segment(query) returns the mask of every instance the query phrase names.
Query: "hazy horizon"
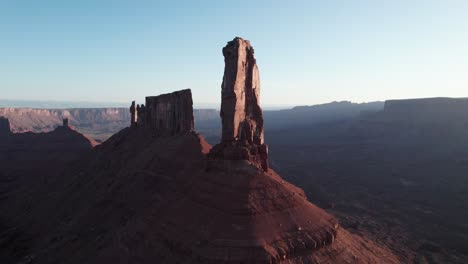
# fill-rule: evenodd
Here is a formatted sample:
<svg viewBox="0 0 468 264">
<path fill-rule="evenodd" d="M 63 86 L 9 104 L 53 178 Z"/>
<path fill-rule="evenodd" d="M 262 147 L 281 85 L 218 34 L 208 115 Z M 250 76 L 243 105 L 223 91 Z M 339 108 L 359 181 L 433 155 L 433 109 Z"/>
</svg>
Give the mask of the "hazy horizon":
<svg viewBox="0 0 468 264">
<path fill-rule="evenodd" d="M 28 100 L 6 99 L 0 98 L 0 108 L 26 108 L 49 109 L 81 108 L 110 108 L 114 107 L 123 108 L 129 107 L 130 104 L 126 102 L 103 102 L 81 101 L 70 101 L 48 100 Z M 306 106 L 321 105 L 319 104 L 313 104 L 275 105 L 268 104 L 261 107 L 265 110 L 272 110 L 289 109 L 293 107 L 300 106 Z M 200 103 L 194 102 L 194 109 L 219 109 L 221 104 L 213 103 Z M 364 103 L 370 103 L 379 102 L 381 101 L 365 102 L 350 102 L 359 104 Z M 331 101 L 331 102 L 322 103 L 325 104 L 337 102 L 343 102 L 341 101 Z M 139 104 L 144 103 L 144 101 L 138 101 L 135 103 Z"/>
<path fill-rule="evenodd" d="M 6 99 L 0 98 L 0 108 L 22 108 L 45 109 L 61 109 L 84 108 L 125 108 L 129 107 L 129 102 L 104 102 L 82 101 L 70 101 L 48 100 L 26 100 Z M 464 99 L 468 99 L 468 97 L 417 97 L 419 98 L 388 99 L 380 101 L 358 102 L 351 101 L 349 100 L 333 101 L 315 104 L 307 104 L 279 105 L 270 104 L 262 105 L 263 110 L 269 111 L 274 110 L 290 109 L 294 107 L 323 105 L 335 103 L 348 102 L 354 104 L 362 104 L 383 103 L 390 100 L 407 100 L 420 99 L 443 98 Z M 200 103 L 194 102 L 193 107 L 196 109 L 211 109 L 220 110 L 220 104 L 216 103 Z M 137 104 L 145 103 L 143 99 L 142 101 L 136 101 Z"/>
<path fill-rule="evenodd" d="M 191 87 L 194 101 L 212 105 L 219 105 L 224 63 L 221 49 L 237 35 L 249 40 L 255 49 L 261 77 L 262 105 L 310 105 L 338 101 L 368 102 L 395 99 L 439 97 L 467 97 L 468 78 L 468 1 L 435 1 L 394 1 L 390 2 L 358 1 L 293 1 L 289 2 L 271 1 L 266 3 L 246 1 L 226 2 L 215 1 L 164 3 L 149 1 L 135 2 L 125 1 L 93 1 L 65 2 L 59 1 L 27 2 L 9 1 L 0 3 L 0 28 L 2 35 L 0 46 L 0 86 L 2 99 L 49 101 L 123 102 L 143 101 L 145 96 L 160 94 Z"/>
</svg>

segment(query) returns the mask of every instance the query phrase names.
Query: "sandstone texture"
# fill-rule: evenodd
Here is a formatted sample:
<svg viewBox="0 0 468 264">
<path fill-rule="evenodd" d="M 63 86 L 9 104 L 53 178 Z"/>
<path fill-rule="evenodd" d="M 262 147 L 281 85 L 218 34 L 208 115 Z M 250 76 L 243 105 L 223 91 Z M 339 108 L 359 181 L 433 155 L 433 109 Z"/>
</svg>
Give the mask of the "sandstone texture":
<svg viewBox="0 0 468 264">
<path fill-rule="evenodd" d="M 152 96 L 146 97 L 145 124 L 155 133 L 159 135 L 174 135 L 189 132 L 194 130 L 193 104 L 191 90 L 189 89 L 183 90 L 157 96 Z"/>
<path fill-rule="evenodd" d="M 254 50 L 248 41 L 237 37 L 226 45 L 223 49 L 225 64 L 221 95 L 222 99 L 220 115 L 222 120 L 222 130 L 221 143 L 214 147 L 211 156 L 214 158 L 219 158 L 229 160 L 247 160 L 268 171 L 268 147 L 264 143 L 263 116 L 262 110 L 259 105 L 260 101 L 260 84 L 259 73 L 254 54 Z"/>
<path fill-rule="evenodd" d="M 222 142 L 242 141 L 246 141 L 250 144 L 263 144 L 263 115 L 259 104 L 260 96 L 260 84 L 259 73 L 254 54 L 254 50 L 251 46 L 249 41 L 240 38 L 236 38 L 232 41 L 228 42 L 227 46 L 223 48 L 223 53 L 225 60 L 225 67 L 222 86 L 222 93 L 221 114 L 223 128 L 222 131 Z"/>
</svg>

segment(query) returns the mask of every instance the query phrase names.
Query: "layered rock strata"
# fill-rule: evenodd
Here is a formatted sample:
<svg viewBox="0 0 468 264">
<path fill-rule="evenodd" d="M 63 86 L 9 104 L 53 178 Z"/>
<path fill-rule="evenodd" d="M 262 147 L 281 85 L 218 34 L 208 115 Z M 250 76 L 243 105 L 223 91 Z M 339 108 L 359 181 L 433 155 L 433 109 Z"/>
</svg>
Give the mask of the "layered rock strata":
<svg viewBox="0 0 468 264">
<path fill-rule="evenodd" d="M 260 167 L 264 170 L 268 170 L 268 147 L 264 143 L 263 118 L 263 114 L 259 104 L 260 98 L 260 83 L 258 67 L 254 55 L 254 51 L 249 41 L 236 37 L 223 48 L 223 53 L 225 60 L 225 67 L 222 86 L 222 99 L 220 115 L 222 120 L 222 136 L 221 143 L 215 146 L 212 151 L 209 157 L 227 160 L 246 160 Z"/>
<path fill-rule="evenodd" d="M 193 131 L 194 129 L 193 104 L 191 91 L 189 88 L 171 93 L 146 97 L 146 110 L 144 123 L 154 132 L 159 135 L 174 135 L 186 132 Z"/>
<path fill-rule="evenodd" d="M 0 115 L 9 119 L 11 131 L 15 133 L 33 132 L 35 133 L 52 131 L 57 127 L 62 125 L 64 116 L 69 119 L 69 125 L 78 131 L 102 142 L 110 137 L 111 135 L 125 127 L 129 126 L 130 120 L 130 113 L 128 108 L 85 108 L 63 109 L 42 109 L 20 108 L 0 108 Z"/>
</svg>

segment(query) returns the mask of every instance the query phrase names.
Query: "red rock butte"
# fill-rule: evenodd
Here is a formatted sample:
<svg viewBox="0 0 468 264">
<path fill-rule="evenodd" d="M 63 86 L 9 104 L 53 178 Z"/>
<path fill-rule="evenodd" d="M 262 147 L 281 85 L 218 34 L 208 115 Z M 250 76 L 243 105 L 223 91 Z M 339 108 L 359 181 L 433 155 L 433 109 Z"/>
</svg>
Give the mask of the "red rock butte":
<svg viewBox="0 0 468 264">
<path fill-rule="evenodd" d="M 267 165 L 266 146 L 263 141 L 263 117 L 259 102 L 259 82 L 258 71 L 250 42 L 235 37 L 223 50 L 226 64 L 222 88 L 222 141 L 213 148 L 193 130 L 193 114 L 191 92 L 186 90 L 159 96 L 146 98 L 145 122 L 122 130 L 97 147 L 63 177 L 63 187 L 57 186 L 59 201 L 51 201 L 58 204 L 44 223 L 40 230 L 52 229 L 35 249 L 36 263 L 276 263 L 397 263 L 396 258 L 388 251 L 343 230 L 333 216 L 309 202 L 301 189 L 285 181 Z M 74 219 L 62 225 L 60 219 Z"/>
<path fill-rule="evenodd" d="M 336 219 L 308 201 L 302 190 L 285 181 L 268 166 L 268 154 L 267 147 L 264 143 L 263 116 L 260 104 L 260 80 L 253 49 L 249 42 L 240 38 L 235 38 L 224 47 L 225 68 L 221 95 L 222 141 L 211 149 L 201 136 L 188 133 L 194 130 L 191 91 L 185 90 L 164 95 L 146 98 L 147 114 L 145 122 L 153 133 L 161 135 L 186 135 L 187 145 L 199 145 L 195 148 L 206 155 L 185 160 L 183 167 L 190 169 L 177 173 L 181 197 L 173 198 L 176 191 L 170 195 L 171 204 L 159 212 L 157 235 L 164 240 L 171 252 L 185 257 L 187 262 L 212 263 L 278 263 L 286 261 L 312 263 L 322 259 L 314 253 L 322 251 L 345 251 L 344 245 L 351 242 L 346 232 L 341 230 Z M 343 263 L 347 260 L 353 260 L 351 252 L 355 250 L 350 247 L 346 253 L 342 253 Z M 339 233 L 343 234 L 344 240 L 334 244 Z M 161 144 L 161 151 L 168 147 Z M 182 152 L 186 151 L 181 149 L 179 159 L 183 156 Z M 171 150 L 178 148 L 172 144 Z"/>
<path fill-rule="evenodd" d="M 181 133 L 193 131 L 194 129 L 193 105 L 191 91 L 190 89 L 183 90 L 157 96 L 150 96 L 146 97 L 146 110 L 144 124 L 149 127 L 153 131 L 160 135 L 173 135 Z"/>
</svg>

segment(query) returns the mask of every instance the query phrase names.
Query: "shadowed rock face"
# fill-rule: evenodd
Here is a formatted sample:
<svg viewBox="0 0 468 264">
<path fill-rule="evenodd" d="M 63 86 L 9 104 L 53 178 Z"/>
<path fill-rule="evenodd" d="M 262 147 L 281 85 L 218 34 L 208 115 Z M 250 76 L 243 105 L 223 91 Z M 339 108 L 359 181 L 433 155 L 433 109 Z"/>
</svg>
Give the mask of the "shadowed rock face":
<svg viewBox="0 0 468 264">
<path fill-rule="evenodd" d="M 160 135 L 174 135 L 195 130 L 194 129 L 193 105 L 191 92 L 190 88 L 185 90 L 177 91 L 172 93 L 155 96 L 146 97 L 146 120 L 145 124 L 150 127 L 151 130 Z"/>
<path fill-rule="evenodd" d="M 457 121 L 462 122 L 468 119 L 468 98 L 424 98 L 420 99 L 390 100 L 385 102 L 383 119 L 388 120 L 414 122 L 420 122 L 441 123 Z"/>
<path fill-rule="evenodd" d="M 0 137 L 3 137 L 11 134 L 9 120 L 7 118 L 1 117 L 0 118 Z"/>
<path fill-rule="evenodd" d="M 341 229 L 335 218 L 316 206 L 308 202 L 303 191 L 285 181 L 271 169 L 266 172 L 257 169 L 244 161 L 216 160 L 220 163 L 228 162 L 232 165 L 206 170 L 205 154 L 211 147 L 201 136 L 191 133 L 167 137 L 154 136 L 151 130 L 126 128 L 99 146 L 61 176 L 53 190 L 55 194 L 42 201 L 51 211 L 35 205 L 34 210 L 49 212 L 40 219 L 31 219 L 25 226 L 39 229 L 44 235 L 31 251 L 36 257 L 34 263 L 134 263 L 136 258 L 139 263 L 222 263 L 227 264 L 250 263 L 345 263 L 398 263 L 393 254 Z M 68 225 L 63 226 L 63 219 L 71 219 Z"/>
<path fill-rule="evenodd" d="M 221 143 L 215 146 L 211 154 L 211 157 L 229 160 L 247 160 L 265 170 L 268 170 L 268 148 L 264 143 L 263 114 L 259 104 L 260 94 L 260 84 L 259 73 L 254 54 L 254 50 L 248 41 L 238 37 L 228 43 L 223 49 L 223 53 L 225 60 L 225 68 L 222 86 L 222 99 L 220 116 L 222 120 L 222 136 Z"/>
<path fill-rule="evenodd" d="M 10 164 L 19 163 L 17 164 L 25 163 L 20 168 L 24 170 L 38 163 L 41 167 L 46 168 L 52 165 L 49 163 L 39 164 L 44 161 L 54 162 L 69 161 L 74 159 L 85 153 L 98 144 L 95 141 L 67 126 L 58 126 L 54 131 L 43 133 L 34 133 L 30 132 L 22 133 L 9 133 L 9 136 L 3 138 L 0 145 L 0 163 L 7 160 Z M 3 131 L 0 136 L 5 135 Z"/>
</svg>

